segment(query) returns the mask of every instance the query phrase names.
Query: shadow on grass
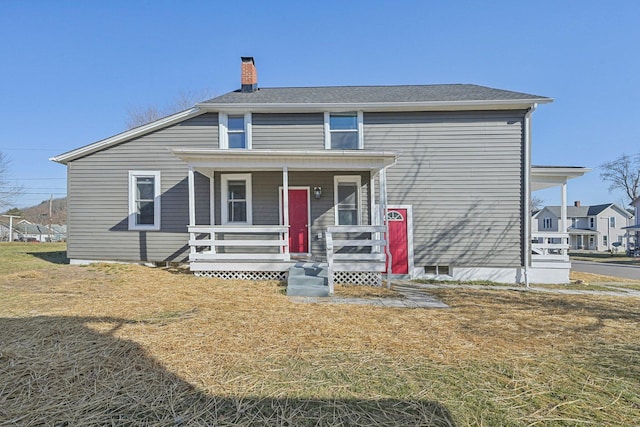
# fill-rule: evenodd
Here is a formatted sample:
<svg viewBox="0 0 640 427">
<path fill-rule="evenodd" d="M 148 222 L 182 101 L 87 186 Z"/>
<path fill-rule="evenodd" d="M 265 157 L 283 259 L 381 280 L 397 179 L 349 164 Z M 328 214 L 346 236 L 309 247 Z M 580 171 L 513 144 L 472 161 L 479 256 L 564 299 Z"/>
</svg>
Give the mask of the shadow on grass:
<svg viewBox="0 0 640 427">
<path fill-rule="evenodd" d="M 453 421 L 447 409 L 438 403 L 419 399 L 408 401 L 389 399 L 308 399 L 243 395 L 217 395 L 200 390 L 166 369 L 135 342 L 114 337 L 114 332 L 135 322 L 114 318 L 42 317 L 27 318 L 0 318 L 0 349 L 0 390 L 0 425 L 157 425 L 172 426 L 195 425 L 275 425 L 287 426 L 326 425 L 381 426 L 414 425 L 454 426 Z M 218 383 L 212 378 L 208 386 L 213 387 Z"/>
<path fill-rule="evenodd" d="M 67 257 L 67 251 L 50 251 L 48 252 L 27 252 L 27 254 L 41 259 L 48 262 L 56 264 L 69 264 L 69 260 Z"/>
</svg>

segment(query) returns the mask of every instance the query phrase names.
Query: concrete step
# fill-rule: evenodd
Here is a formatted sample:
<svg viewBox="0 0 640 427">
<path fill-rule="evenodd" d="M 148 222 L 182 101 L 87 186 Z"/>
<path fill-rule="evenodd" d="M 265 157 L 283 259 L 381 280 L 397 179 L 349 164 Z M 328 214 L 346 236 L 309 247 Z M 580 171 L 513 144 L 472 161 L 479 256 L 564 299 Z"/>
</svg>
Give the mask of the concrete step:
<svg viewBox="0 0 640 427">
<path fill-rule="evenodd" d="M 287 295 L 308 296 L 328 296 L 329 292 L 327 281 L 327 270 L 326 266 L 318 263 L 300 263 L 290 268 L 287 283 Z"/>
</svg>

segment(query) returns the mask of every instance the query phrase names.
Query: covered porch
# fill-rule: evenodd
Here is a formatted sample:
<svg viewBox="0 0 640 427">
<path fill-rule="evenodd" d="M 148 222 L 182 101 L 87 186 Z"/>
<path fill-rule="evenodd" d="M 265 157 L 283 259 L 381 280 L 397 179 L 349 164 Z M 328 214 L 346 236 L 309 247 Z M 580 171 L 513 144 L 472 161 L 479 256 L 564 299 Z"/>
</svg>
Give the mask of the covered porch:
<svg viewBox="0 0 640 427">
<path fill-rule="evenodd" d="M 228 278 L 283 279 L 287 271 L 298 262 L 328 264 L 330 287 L 335 272 L 348 271 L 379 275 L 386 269 L 385 215 L 387 203 L 385 169 L 395 164 L 397 154 L 388 152 L 335 151 L 224 150 L 210 149 L 173 149 L 173 153 L 188 164 L 188 183 L 190 268 L 195 274 Z"/>
<path fill-rule="evenodd" d="M 536 283 L 568 283 L 571 265 L 568 252 L 571 246 L 570 241 L 571 233 L 568 226 L 567 209 L 567 183 L 569 179 L 581 177 L 592 169 L 580 167 L 550 166 L 532 166 L 531 173 L 531 192 L 556 187 L 560 187 L 560 217 L 558 221 L 558 231 L 534 231 L 530 233 L 531 238 L 530 255 L 530 281 Z M 531 226 L 531 216 L 527 225 Z"/>
</svg>

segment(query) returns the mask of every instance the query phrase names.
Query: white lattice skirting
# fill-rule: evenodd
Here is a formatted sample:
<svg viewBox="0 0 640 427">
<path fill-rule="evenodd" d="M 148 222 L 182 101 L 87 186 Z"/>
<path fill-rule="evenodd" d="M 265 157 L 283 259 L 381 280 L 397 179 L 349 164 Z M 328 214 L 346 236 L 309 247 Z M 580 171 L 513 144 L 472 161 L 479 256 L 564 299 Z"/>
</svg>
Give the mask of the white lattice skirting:
<svg viewBox="0 0 640 427">
<path fill-rule="evenodd" d="M 243 280 L 266 281 L 275 280 L 284 281 L 286 277 L 286 272 L 282 271 L 195 271 L 194 276 L 201 277 L 218 278 L 228 280 Z"/>
<path fill-rule="evenodd" d="M 375 272 L 358 272 L 338 271 L 334 271 L 334 283 L 349 284 L 369 286 L 382 286 L 382 274 Z"/>
</svg>

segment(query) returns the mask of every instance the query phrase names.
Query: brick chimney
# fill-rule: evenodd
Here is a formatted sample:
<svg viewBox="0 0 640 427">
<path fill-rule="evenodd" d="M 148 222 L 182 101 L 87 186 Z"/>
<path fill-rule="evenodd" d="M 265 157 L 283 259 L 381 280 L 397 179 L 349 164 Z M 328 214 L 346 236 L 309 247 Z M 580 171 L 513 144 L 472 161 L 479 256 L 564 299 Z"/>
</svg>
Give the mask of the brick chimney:
<svg viewBox="0 0 640 427">
<path fill-rule="evenodd" d="M 255 92 L 257 89 L 257 72 L 254 61 L 254 57 L 241 57 L 241 92 L 246 93 Z"/>
<path fill-rule="evenodd" d="M 579 207 L 581 206 L 581 202 L 579 201 L 574 201 L 574 205 L 575 207 Z"/>
</svg>

